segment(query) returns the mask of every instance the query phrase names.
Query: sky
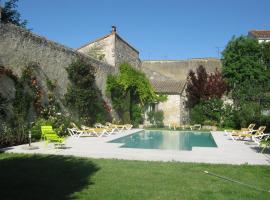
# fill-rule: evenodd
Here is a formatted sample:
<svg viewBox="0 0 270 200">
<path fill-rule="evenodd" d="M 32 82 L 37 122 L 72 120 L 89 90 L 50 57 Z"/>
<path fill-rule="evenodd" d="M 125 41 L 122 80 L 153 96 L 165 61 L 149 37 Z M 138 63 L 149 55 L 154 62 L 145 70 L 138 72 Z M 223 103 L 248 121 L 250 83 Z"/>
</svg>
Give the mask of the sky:
<svg viewBox="0 0 270 200">
<path fill-rule="evenodd" d="M 112 25 L 117 26 L 117 33 L 140 52 L 140 58 L 143 60 L 173 60 L 209 57 L 220 57 L 220 53 L 225 47 L 229 40 L 234 36 L 247 35 L 249 30 L 256 29 L 261 30 L 270 29 L 270 0 L 131 0 L 133 1 L 125 0 L 20 0 L 18 4 L 18 10 L 21 14 L 22 19 L 27 19 L 28 23 L 27 27 L 37 34 L 72 48 L 77 48 L 89 42 L 108 34 L 111 30 Z"/>
</svg>

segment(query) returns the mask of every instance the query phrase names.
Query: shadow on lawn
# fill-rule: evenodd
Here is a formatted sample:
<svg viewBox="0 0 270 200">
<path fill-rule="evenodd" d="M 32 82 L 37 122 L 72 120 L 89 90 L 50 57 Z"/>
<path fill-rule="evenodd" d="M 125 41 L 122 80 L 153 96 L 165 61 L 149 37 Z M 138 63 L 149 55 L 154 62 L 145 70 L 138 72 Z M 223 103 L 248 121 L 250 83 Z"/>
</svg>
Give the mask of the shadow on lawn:
<svg viewBox="0 0 270 200">
<path fill-rule="evenodd" d="M 93 184 L 89 178 L 100 169 L 92 162 L 86 159 L 72 157 L 54 156 L 13 156 L 0 160 L 0 199 L 55 199 L 59 200 L 64 199 L 70 199 L 72 194 L 81 190 L 87 186 Z"/>
</svg>

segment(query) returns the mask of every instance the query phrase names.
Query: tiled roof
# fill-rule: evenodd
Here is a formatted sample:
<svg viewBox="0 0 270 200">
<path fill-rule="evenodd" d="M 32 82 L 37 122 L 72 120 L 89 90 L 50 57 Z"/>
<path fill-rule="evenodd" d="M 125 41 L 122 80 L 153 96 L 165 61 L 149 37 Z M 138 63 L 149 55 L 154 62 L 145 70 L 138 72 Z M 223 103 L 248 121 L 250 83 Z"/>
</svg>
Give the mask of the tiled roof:
<svg viewBox="0 0 270 200">
<path fill-rule="evenodd" d="M 150 81 L 152 85 L 157 93 L 174 94 L 178 94 L 182 93 L 183 90 L 185 86 L 185 82 L 183 81 L 165 80 L 167 81 L 152 80 Z"/>
<path fill-rule="evenodd" d="M 146 68 L 142 68 L 143 71 L 149 79 L 151 84 L 154 88 L 157 93 L 174 94 L 181 94 L 185 86 L 185 81 L 177 81 L 160 73 Z"/>
<path fill-rule="evenodd" d="M 270 30 L 253 30 L 249 31 L 249 34 L 256 38 L 270 38 Z"/>
</svg>

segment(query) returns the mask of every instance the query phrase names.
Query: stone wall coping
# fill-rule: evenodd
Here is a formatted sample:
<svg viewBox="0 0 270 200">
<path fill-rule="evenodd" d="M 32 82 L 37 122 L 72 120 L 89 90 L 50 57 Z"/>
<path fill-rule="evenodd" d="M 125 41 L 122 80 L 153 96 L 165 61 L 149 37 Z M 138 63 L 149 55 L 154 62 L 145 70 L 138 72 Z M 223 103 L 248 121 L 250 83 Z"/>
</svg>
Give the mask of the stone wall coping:
<svg viewBox="0 0 270 200">
<path fill-rule="evenodd" d="M 100 68 L 100 66 L 105 66 L 109 68 L 115 68 L 113 66 L 95 59 L 82 53 L 78 52 L 75 50 L 71 48 L 53 41 L 46 38 L 42 36 L 38 35 L 34 33 L 29 30 L 23 28 L 10 23 L 6 23 L 4 24 L 2 23 L 0 27 L 0 29 L 7 27 L 12 31 L 16 32 L 15 31 L 20 33 L 21 34 L 29 37 L 34 41 L 38 43 L 44 43 L 51 47 L 49 48 L 54 48 L 61 51 L 65 52 L 89 61 L 96 68 Z"/>
</svg>

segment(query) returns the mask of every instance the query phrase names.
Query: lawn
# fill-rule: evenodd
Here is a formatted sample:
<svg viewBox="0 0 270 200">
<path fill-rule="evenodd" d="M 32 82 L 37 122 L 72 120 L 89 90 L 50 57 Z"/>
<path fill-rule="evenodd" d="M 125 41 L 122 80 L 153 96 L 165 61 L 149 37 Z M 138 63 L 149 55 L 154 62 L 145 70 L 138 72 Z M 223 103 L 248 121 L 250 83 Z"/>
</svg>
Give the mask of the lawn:
<svg viewBox="0 0 270 200">
<path fill-rule="evenodd" d="M 242 199 L 246 200 L 251 199 L 270 199 L 270 193 L 258 191 L 245 186 L 223 180 L 203 173 L 204 170 L 228 177 L 264 189 L 270 190 L 270 166 L 228 165 L 198 164 L 170 162 L 166 163 L 158 162 L 130 161 L 102 159 L 89 159 L 74 157 L 70 157 L 47 155 L 29 155 L 0 153 L 0 198 L 4 200 L 7 199 L 54 199 L 58 200 L 65 199 L 115 199 L 119 200 L 136 199 L 190 199 L 194 200 L 199 199 L 216 199 L 220 200 L 225 199 Z"/>
</svg>

